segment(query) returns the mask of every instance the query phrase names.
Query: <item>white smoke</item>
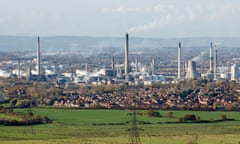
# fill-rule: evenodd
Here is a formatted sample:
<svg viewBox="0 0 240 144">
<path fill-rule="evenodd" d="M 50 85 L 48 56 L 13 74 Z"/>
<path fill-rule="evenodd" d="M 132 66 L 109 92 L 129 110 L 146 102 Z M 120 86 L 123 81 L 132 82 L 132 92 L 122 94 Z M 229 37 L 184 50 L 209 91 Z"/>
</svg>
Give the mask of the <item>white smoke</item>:
<svg viewBox="0 0 240 144">
<path fill-rule="evenodd" d="M 163 27 L 169 25 L 176 25 L 188 23 L 194 22 L 196 21 L 198 16 L 200 15 L 196 13 L 196 12 L 189 8 L 187 8 L 183 11 L 182 9 L 181 11 L 176 8 L 177 9 L 171 9 L 173 8 L 169 7 L 170 8 L 160 14 L 160 16 L 156 17 L 155 18 L 153 21 L 145 24 L 136 26 L 129 28 L 128 32 L 139 32 L 143 31 L 150 30 Z"/>
<path fill-rule="evenodd" d="M 203 58 L 204 55 L 207 55 L 207 51 L 201 51 L 200 54 L 193 58 L 192 57 L 192 61 L 198 62 L 199 61 Z"/>
<path fill-rule="evenodd" d="M 206 22 L 210 22 L 223 21 L 228 18 L 233 18 L 238 15 L 235 14 L 240 13 L 240 5 L 237 5 L 233 3 L 213 3 L 213 4 L 205 6 L 205 7 L 196 6 L 191 6 L 179 7 L 171 5 L 167 6 L 157 5 L 150 10 L 148 11 L 155 12 L 159 12 L 158 15 L 154 15 L 154 13 L 152 14 L 154 18 L 153 20 L 147 23 L 134 26 L 128 29 L 129 32 L 138 32 L 162 28 L 165 26 L 171 25 L 173 26 L 177 25 L 186 24 Z"/>
</svg>

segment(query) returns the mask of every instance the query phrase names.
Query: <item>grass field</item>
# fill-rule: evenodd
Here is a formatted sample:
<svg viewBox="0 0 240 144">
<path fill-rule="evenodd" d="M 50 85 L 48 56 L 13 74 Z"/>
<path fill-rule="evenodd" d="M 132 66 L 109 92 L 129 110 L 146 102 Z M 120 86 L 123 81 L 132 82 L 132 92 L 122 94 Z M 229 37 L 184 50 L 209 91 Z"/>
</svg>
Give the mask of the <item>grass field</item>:
<svg viewBox="0 0 240 144">
<path fill-rule="evenodd" d="M 1 144 L 9 144 L 22 143 L 38 144 L 42 143 L 53 144 L 63 144 L 67 143 L 76 144 L 127 144 L 129 139 L 127 129 L 131 127 L 130 124 L 120 125 L 112 125 L 118 123 L 123 123 L 131 121 L 132 117 L 126 114 L 131 112 L 127 110 L 86 110 L 64 109 L 45 109 L 33 109 L 34 113 L 38 115 L 48 116 L 54 122 L 49 124 L 30 126 L 0 126 L 0 138 Z M 150 122 L 151 124 L 138 125 L 139 128 L 144 129 L 144 131 L 140 131 L 141 140 L 143 144 L 186 144 L 190 142 L 194 142 L 198 144 L 240 144 L 240 116 L 239 112 L 213 112 L 191 111 L 173 111 L 173 118 L 162 117 L 158 118 L 153 118 L 146 115 L 137 116 L 138 121 Z M 194 114 L 200 117 L 201 120 L 215 120 L 220 119 L 222 114 L 226 115 L 228 119 L 233 117 L 236 121 L 229 121 L 214 123 L 194 123 L 172 124 L 167 124 L 164 122 L 175 122 L 180 117 L 184 116 L 186 114 Z M 161 115 L 165 116 L 168 111 L 160 111 Z M 27 112 L 23 109 L 17 109 L 16 112 Z M 143 113 L 147 113 L 147 111 L 141 111 L 136 112 Z M 163 124 L 156 124 L 160 122 Z"/>
</svg>

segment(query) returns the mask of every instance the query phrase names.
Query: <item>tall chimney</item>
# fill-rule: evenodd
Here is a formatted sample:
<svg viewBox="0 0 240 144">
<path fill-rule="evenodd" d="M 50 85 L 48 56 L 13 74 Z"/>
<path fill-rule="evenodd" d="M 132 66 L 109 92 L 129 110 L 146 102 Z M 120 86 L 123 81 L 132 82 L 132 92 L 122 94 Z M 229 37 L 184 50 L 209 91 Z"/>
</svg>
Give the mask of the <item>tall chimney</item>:
<svg viewBox="0 0 240 144">
<path fill-rule="evenodd" d="M 20 71 L 21 67 L 20 60 L 18 60 L 18 74 L 17 75 L 18 79 L 21 79 L 21 72 Z"/>
<path fill-rule="evenodd" d="M 181 77 L 181 44 L 179 41 L 178 52 L 178 78 L 180 81 Z"/>
<path fill-rule="evenodd" d="M 115 68 L 115 59 L 113 55 L 112 57 L 112 69 L 114 72 Z"/>
<path fill-rule="evenodd" d="M 217 51 L 216 46 L 215 44 L 214 51 L 214 80 L 217 80 Z"/>
<path fill-rule="evenodd" d="M 88 71 L 88 63 L 85 63 L 85 70 L 87 74 Z"/>
<path fill-rule="evenodd" d="M 38 37 L 37 40 L 37 75 L 40 76 L 41 72 L 40 70 L 41 68 L 40 64 L 41 66 L 40 61 L 40 37 Z"/>
<path fill-rule="evenodd" d="M 152 75 L 156 74 L 155 73 L 155 58 L 153 56 L 152 61 Z"/>
<path fill-rule="evenodd" d="M 234 81 L 237 79 L 237 69 L 236 64 L 233 64 L 231 67 L 231 80 Z"/>
<path fill-rule="evenodd" d="M 136 72 L 140 71 L 139 70 L 138 63 L 138 58 L 137 56 L 135 60 L 136 68 Z"/>
<path fill-rule="evenodd" d="M 31 80 L 32 75 L 31 70 L 31 63 L 29 64 L 27 64 L 26 75 L 26 79 L 27 81 Z"/>
<path fill-rule="evenodd" d="M 112 56 L 112 64 L 113 76 L 115 77 L 116 76 L 115 67 L 115 58 L 116 57 Z"/>
<path fill-rule="evenodd" d="M 210 63 L 209 72 L 212 73 L 213 73 L 213 52 L 212 54 L 213 50 L 213 43 L 211 41 L 210 46 Z"/>
<path fill-rule="evenodd" d="M 128 58 L 129 52 L 129 46 L 128 37 L 128 33 L 126 33 L 125 38 L 125 61 L 124 66 L 125 64 L 125 80 L 128 81 L 128 71 L 129 69 L 128 62 L 129 56 Z"/>
</svg>

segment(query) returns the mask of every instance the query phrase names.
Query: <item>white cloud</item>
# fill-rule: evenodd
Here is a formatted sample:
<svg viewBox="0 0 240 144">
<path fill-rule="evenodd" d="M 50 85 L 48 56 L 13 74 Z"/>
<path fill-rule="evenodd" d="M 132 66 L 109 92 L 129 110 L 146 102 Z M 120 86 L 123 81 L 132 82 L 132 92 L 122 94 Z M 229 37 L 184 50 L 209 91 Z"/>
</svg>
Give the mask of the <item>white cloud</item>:
<svg viewBox="0 0 240 144">
<path fill-rule="evenodd" d="M 0 23 L 3 23 L 12 19 L 12 17 L 10 16 L 0 16 Z"/>
<path fill-rule="evenodd" d="M 136 13 L 143 12 L 143 9 L 139 8 L 131 8 L 120 6 L 121 7 L 113 8 L 103 8 L 102 11 L 104 13 Z"/>
<path fill-rule="evenodd" d="M 152 7 L 150 10 L 150 11 L 160 13 L 166 13 L 170 11 L 171 9 L 171 11 L 175 9 L 175 6 L 173 5 L 167 5 L 157 4 L 157 5 Z"/>
<path fill-rule="evenodd" d="M 141 8 L 139 7 L 129 7 L 121 6 L 113 8 L 103 8 L 101 11 L 104 13 L 120 13 L 124 14 L 129 13 L 146 13 L 144 12 L 153 13 L 166 13 L 170 10 L 174 10 L 175 6 L 173 5 L 169 5 L 157 4 L 157 5 L 150 7 Z"/>
<path fill-rule="evenodd" d="M 239 5 L 232 3 L 226 3 L 228 4 L 220 5 L 219 4 L 211 5 L 209 7 L 210 11 L 209 20 L 220 20 L 230 17 L 234 16 L 232 17 L 238 16 L 238 15 L 240 12 L 240 5 Z"/>
</svg>

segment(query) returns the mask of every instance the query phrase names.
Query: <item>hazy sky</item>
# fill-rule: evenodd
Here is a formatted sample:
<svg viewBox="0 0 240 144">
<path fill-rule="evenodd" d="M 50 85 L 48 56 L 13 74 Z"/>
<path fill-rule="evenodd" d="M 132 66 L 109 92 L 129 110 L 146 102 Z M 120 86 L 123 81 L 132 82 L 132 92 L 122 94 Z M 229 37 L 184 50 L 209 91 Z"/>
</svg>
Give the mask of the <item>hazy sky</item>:
<svg viewBox="0 0 240 144">
<path fill-rule="evenodd" d="M 68 35 L 81 36 L 123 36 L 127 32 L 132 36 L 169 38 L 170 37 L 196 37 L 205 36 L 210 37 L 214 36 L 221 37 L 240 37 L 240 0 L 0 0 L 0 35 L 21 35 L 34 36 L 38 35 L 43 36 Z"/>
</svg>

